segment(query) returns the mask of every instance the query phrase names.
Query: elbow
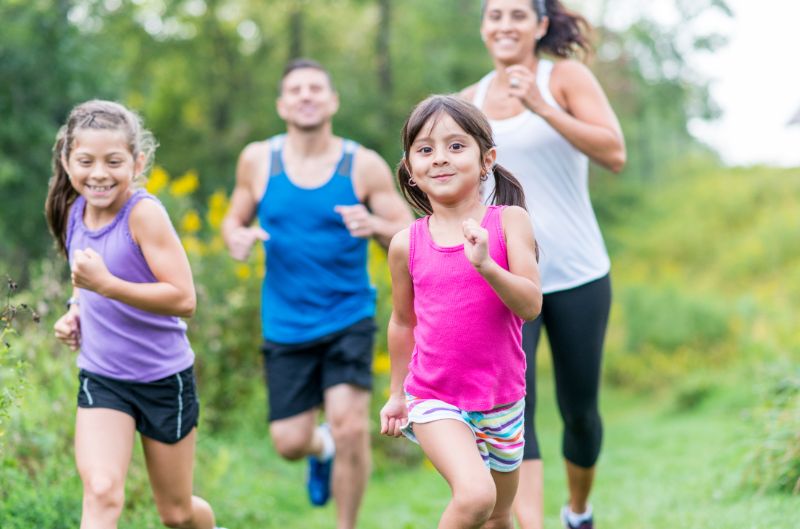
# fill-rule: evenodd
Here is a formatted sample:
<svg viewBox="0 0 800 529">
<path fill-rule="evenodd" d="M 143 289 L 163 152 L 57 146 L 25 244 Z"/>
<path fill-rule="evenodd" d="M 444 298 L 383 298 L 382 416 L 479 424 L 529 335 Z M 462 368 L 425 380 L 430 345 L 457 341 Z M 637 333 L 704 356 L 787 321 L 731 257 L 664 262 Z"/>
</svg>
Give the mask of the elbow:
<svg viewBox="0 0 800 529">
<path fill-rule="evenodd" d="M 526 321 L 531 321 L 536 319 L 540 315 L 542 307 L 543 300 L 541 292 L 538 292 L 535 298 L 532 302 L 528 304 L 519 316 Z"/>
<path fill-rule="evenodd" d="M 613 173 L 618 174 L 622 171 L 626 163 L 627 159 L 626 151 L 624 145 L 620 145 L 617 149 L 615 149 L 607 161 L 606 167 Z"/>
<path fill-rule="evenodd" d="M 192 292 L 191 295 L 187 296 L 182 300 L 178 304 L 176 312 L 176 315 L 182 318 L 191 318 L 195 314 L 196 308 L 196 296 L 194 292 Z"/>
</svg>

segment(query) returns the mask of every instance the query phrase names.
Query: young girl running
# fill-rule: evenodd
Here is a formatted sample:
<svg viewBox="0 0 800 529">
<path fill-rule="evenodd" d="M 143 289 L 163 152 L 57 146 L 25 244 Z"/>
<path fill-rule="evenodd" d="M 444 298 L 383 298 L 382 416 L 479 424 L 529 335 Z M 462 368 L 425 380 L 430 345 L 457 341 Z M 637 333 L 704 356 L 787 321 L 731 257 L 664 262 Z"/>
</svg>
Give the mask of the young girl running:
<svg viewBox="0 0 800 529">
<path fill-rule="evenodd" d="M 74 350 L 79 349 L 77 364 L 80 369 L 75 444 L 76 462 L 84 486 L 81 529 L 116 528 L 123 507 L 124 484 L 132 452 L 135 431 L 139 430 L 156 505 L 163 523 L 169 527 L 212 529 L 216 523 L 209 503 L 191 494 L 198 408 L 193 371 L 194 354 L 186 337 L 186 325 L 178 317 L 190 317 L 195 310 L 195 292 L 188 260 L 166 212 L 154 197 L 134 185 L 147 170 L 156 146 L 153 136 L 142 128 L 139 117 L 118 103 L 95 100 L 75 106 L 58 135 L 53 151 L 53 173 L 46 202 L 46 217 L 58 246 L 70 262 L 73 291 L 66 313 L 54 324 L 55 336 Z"/>
<path fill-rule="evenodd" d="M 388 331 L 391 362 L 391 395 L 381 411 L 381 433 L 396 437 L 402 434 L 419 443 L 429 459 L 450 485 L 452 497 L 439 522 L 439 528 L 512 528 L 511 507 L 516 489 L 523 448 L 523 415 L 525 388 L 525 358 L 521 345 L 522 320 L 532 320 L 539 314 L 541 302 L 536 246 L 521 187 L 510 173 L 494 163 L 496 155 L 489 123 L 475 106 L 452 96 L 434 96 L 417 105 L 403 128 L 404 157 L 397 173 L 402 192 L 411 205 L 427 215 L 393 237 L 389 251 L 393 291 L 393 310 Z M 480 185 L 494 174 L 495 205 L 487 206 L 481 201 Z"/>
</svg>

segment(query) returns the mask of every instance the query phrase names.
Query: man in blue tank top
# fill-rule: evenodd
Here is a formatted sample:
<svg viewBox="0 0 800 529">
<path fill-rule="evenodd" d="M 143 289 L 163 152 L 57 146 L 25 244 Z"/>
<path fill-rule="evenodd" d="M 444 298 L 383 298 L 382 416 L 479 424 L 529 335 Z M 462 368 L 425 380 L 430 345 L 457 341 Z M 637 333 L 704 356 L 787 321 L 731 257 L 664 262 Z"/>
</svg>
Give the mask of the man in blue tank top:
<svg viewBox="0 0 800 529">
<path fill-rule="evenodd" d="M 285 459 L 309 458 L 308 492 L 313 505 L 326 503 L 331 483 L 338 512 L 338 529 L 353 529 L 366 485 L 370 466 L 368 422 L 374 325 L 375 295 L 367 274 L 367 244 L 371 237 L 386 247 L 394 234 L 410 224 L 413 218 L 396 190 L 388 164 L 376 153 L 332 133 L 332 119 L 340 103 L 328 72 L 315 61 L 297 60 L 285 67 L 276 109 L 286 124 L 286 134 L 250 144 L 241 153 L 237 167 L 236 183 L 221 231 L 233 259 L 245 260 L 256 241 L 264 241 L 266 260 L 262 299 L 263 348 L 270 410 L 270 432 L 277 450 Z M 317 425 L 320 408 L 324 408 L 327 424 Z"/>
</svg>

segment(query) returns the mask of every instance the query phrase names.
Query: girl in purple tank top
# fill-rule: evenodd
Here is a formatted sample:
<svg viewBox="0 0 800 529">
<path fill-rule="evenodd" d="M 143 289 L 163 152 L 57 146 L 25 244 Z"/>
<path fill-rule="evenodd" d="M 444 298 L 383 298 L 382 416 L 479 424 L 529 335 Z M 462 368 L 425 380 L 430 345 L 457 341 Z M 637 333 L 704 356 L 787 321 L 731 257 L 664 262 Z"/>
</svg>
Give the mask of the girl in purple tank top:
<svg viewBox="0 0 800 529">
<path fill-rule="evenodd" d="M 390 396 L 380 413 L 382 435 L 406 436 L 417 443 L 450 485 L 453 496 L 440 521 L 440 527 L 478 528 L 491 519 L 492 527 L 512 528 L 511 505 L 515 494 L 524 443 L 525 356 L 521 346 L 522 320 L 532 320 L 539 314 L 542 298 L 537 262 L 537 249 L 521 186 L 509 172 L 495 163 L 496 153 L 489 124 L 481 112 L 469 103 L 451 96 L 431 96 L 416 107 L 403 128 L 404 157 L 398 169 L 399 186 L 409 203 L 425 215 L 393 238 L 388 252 L 392 279 L 393 310 L 388 331 L 391 372 Z M 494 174 L 496 205 L 486 206 L 481 199 L 480 184 Z"/>
<path fill-rule="evenodd" d="M 58 246 L 70 262 L 73 291 L 66 314 L 55 323 L 55 336 L 78 353 L 79 384 L 75 447 L 77 465 L 84 487 L 81 527 L 116 527 L 123 506 L 124 480 L 131 457 L 135 430 L 140 432 L 154 497 L 163 523 L 173 527 L 211 529 L 216 525 L 210 504 L 192 494 L 192 474 L 198 412 L 193 373 L 194 354 L 186 338 L 186 326 L 179 318 L 192 316 L 196 302 L 191 270 L 185 253 L 163 206 L 149 194 L 133 185 L 146 172 L 157 144 L 135 113 L 114 102 L 95 100 L 75 106 L 58 135 L 53 151 L 53 173 L 46 202 L 46 217 Z"/>
</svg>

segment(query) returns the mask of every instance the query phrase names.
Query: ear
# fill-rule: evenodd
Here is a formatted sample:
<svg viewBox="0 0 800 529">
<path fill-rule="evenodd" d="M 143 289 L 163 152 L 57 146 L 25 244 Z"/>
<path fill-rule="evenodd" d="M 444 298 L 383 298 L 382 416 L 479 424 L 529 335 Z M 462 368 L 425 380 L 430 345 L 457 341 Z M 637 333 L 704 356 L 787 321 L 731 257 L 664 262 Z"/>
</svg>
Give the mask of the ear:
<svg viewBox="0 0 800 529">
<path fill-rule="evenodd" d="M 287 115 L 284 104 L 283 105 L 283 100 L 282 96 L 279 96 L 276 100 L 276 110 L 279 116 L 282 120 L 286 121 L 287 117 Z"/>
<path fill-rule="evenodd" d="M 146 157 L 144 153 L 139 153 L 134 161 L 134 178 L 141 176 L 144 171 L 146 163 Z"/>
<path fill-rule="evenodd" d="M 68 166 L 68 162 L 66 157 L 63 152 L 60 155 L 59 159 L 60 165 L 61 163 L 62 168 L 67 175 L 70 180 L 71 180 L 71 176 L 69 173 Z"/>
<path fill-rule="evenodd" d="M 492 169 L 495 164 L 497 155 L 497 151 L 495 147 L 491 147 L 484 155 L 483 160 L 483 165 L 486 173 L 487 172 Z"/>
<path fill-rule="evenodd" d="M 333 90 L 332 97 L 332 110 L 331 115 L 335 115 L 338 111 L 340 103 L 339 98 L 338 92 L 334 91 Z"/>
<path fill-rule="evenodd" d="M 549 17 L 544 16 L 539 23 L 536 35 L 536 40 L 538 41 L 546 35 L 549 28 Z"/>
</svg>

